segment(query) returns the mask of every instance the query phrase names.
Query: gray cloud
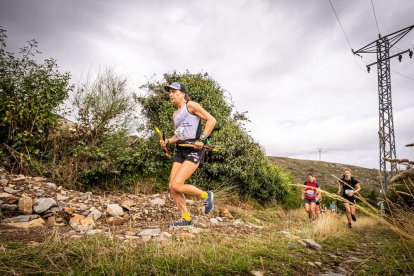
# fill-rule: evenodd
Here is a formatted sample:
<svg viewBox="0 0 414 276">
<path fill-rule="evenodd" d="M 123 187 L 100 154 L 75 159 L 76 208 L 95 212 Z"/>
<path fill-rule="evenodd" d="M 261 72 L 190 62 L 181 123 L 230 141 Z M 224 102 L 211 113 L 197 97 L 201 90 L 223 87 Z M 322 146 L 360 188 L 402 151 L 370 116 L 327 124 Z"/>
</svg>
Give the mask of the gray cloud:
<svg viewBox="0 0 414 276">
<path fill-rule="evenodd" d="M 376 56 L 354 57 L 328 2 L 312 0 L 290 1 L 161 1 L 23 1 L 1 0 L 0 5 L 0 26 L 8 30 L 8 49 L 16 50 L 32 37 L 38 41 L 44 57 L 55 57 L 63 71 L 71 71 L 75 84 L 89 72 L 94 73 L 103 67 L 112 67 L 117 72 L 127 76 L 134 90 L 149 78 L 161 79 L 163 73 L 174 71 L 207 72 L 230 93 L 238 111 L 247 111 L 252 122 L 245 125 L 255 140 L 262 144 L 268 155 L 318 159 L 317 148 L 324 147 L 323 160 L 378 168 L 378 106 L 377 79 L 375 67 L 368 75 L 364 66 Z M 414 153 L 403 145 L 414 142 L 414 130 L 412 126 L 414 115 L 413 79 L 414 60 L 405 56 L 402 62 L 392 61 L 392 84 L 397 155 L 411 159 Z M 377 31 L 370 1 L 332 1 L 353 48 L 358 49 L 377 38 Z M 414 2 L 409 0 L 374 1 L 381 35 L 387 34 L 413 24 L 411 12 L 414 8 Z M 401 49 L 414 48 L 414 30 L 397 45 Z"/>
</svg>

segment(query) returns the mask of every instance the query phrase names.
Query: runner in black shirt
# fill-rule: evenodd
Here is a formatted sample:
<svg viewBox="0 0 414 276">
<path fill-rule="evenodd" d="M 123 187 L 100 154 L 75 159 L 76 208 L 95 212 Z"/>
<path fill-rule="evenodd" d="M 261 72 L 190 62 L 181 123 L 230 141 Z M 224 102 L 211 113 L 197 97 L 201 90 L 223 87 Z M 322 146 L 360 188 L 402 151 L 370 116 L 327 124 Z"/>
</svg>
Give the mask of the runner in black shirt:
<svg viewBox="0 0 414 276">
<path fill-rule="evenodd" d="M 359 181 L 351 176 L 351 170 L 347 168 L 345 169 L 344 170 L 344 174 L 340 181 L 339 182 L 339 187 L 338 194 L 341 194 L 344 199 L 346 199 L 346 202 L 344 202 L 344 208 L 345 206 L 348 221 L 348 225 L 350 229 L 352 227 L 351 220 L 356 221 L 355 213 L 356 207 L 355 209 L 356 200 L 354 196 L 354 194 L 360 191 L 361 190 L 361 186 Z"/>
</svg>

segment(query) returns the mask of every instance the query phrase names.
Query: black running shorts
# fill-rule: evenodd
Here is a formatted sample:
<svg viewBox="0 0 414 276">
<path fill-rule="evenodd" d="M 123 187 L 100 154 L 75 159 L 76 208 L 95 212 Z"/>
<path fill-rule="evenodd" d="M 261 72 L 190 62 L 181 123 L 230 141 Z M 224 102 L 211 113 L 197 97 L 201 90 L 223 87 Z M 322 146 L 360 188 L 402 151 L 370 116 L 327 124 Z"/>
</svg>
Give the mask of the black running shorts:
<svg viewBox="0 0 414 276">
<path fill-rule="evenodd" d="M 349 197 L 345 195 L 343 195 L 343 198 L 349 201 L 350 202 L 343 202 L 345 203 L 349 203 L 350 205 L 354 205 L 356 204 L 356 200 L 355 197 Z"/>
<path fill-rule="evenodd" d="M 203 163 L 205 154 L 204 153 L 205 149 L 203 148 L 199 149 L 195 149 L 190 147 L 180 147 L 178 146 L 175 154 L 173 158 L 173 162 L 183 163 L 185 161 L 189 161 L 196 164 L 200 162 Z"/>
</svg>

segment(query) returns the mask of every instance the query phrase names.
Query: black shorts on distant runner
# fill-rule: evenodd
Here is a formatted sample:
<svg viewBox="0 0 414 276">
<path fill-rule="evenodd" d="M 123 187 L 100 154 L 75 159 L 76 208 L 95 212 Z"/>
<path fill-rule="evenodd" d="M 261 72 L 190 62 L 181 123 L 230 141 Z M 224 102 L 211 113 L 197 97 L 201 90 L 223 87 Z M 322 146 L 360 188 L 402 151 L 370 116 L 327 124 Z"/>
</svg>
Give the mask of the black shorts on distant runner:
<svg viewBox="0 0 414 276">
<path fill-rule="evenodd" d="M 175 154 L 173 158 L 173 162 L 183 163 L 185 161 L 189 161 L 196 164 L 200 162 L 201 163 L 203 163 L 205 154 L 204 153 L 205 149 L 203 148 L 199 149 L 195 149 L 190 147 L 183 147 L 177 146 L 177 149 Z"/>
<path fill-rule="evenodd" d="M 354 205 L 356 204 L 356 200 L 355 197 L 349 197 L 345 195 L 341 196 L 348 201 L 344 202 L 345 203 L 349 203 L 350 205 Z"/>
<path fill-rule="evenodd" d="M 310 204 L 312 202 L 316 203 L 316 199 L 312 199 L 304 198 L 304 203 Z"/>
</svg>

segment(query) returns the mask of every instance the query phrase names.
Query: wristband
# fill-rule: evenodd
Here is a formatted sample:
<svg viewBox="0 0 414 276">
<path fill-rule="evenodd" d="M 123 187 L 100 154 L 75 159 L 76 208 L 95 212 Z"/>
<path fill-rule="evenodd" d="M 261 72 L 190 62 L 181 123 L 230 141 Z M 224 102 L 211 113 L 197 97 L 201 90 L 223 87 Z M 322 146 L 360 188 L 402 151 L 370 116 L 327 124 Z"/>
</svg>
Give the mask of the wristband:
<svg viewBox="0 0 414 276">
<path fill-rule="evenodd" d="M 198 140 L 202 140 L 201 141 L 205 140 L 208 136 L 203 132 L 200 136 Z"/>
<path fill-rule="evenodd" d="M 170 143 L 168 138 L 167 140 L 166 138 L 166 145 L 168 145 Z"/>
</svg>

